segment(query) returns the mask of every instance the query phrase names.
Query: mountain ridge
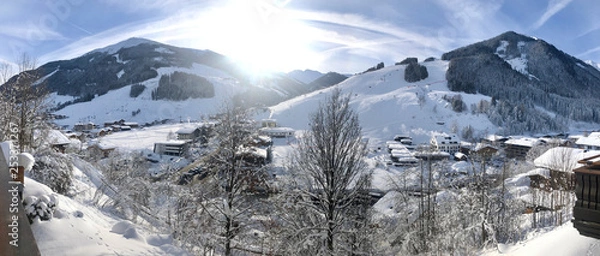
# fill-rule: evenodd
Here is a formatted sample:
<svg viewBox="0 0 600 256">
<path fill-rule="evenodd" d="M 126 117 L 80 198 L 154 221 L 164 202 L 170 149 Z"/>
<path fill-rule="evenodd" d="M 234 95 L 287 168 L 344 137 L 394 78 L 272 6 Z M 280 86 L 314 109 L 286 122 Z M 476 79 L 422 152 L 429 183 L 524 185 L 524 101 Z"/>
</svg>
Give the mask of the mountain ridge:
<svg viewBox="0 0 600 256">
<path fill-rule="evenodd" d="M 551 130 L 565 130 L 571 121 L 600 123 L 600 104 L 595 99 L 600 97 L 600 71 L 586 63 L 558 49 L 554 46 L 542 40 L 522 35 L 509 31 L 498 36 L 451 51 L 442 55 L 443 60 L 449 61 L 449 67 L 446 76 L 449 88 L 454 91 L 460 91 L 470 93 L 479 93 L 502 101 L 506 108 L 516 109 L 516 114 L 510 111 L 506 114 L 516 116 L 512 118 L 498 118 L 495 123 L 503 127 L 508 127 L 516 123 L 523 123 L 527 117 L 540 116 L 545 116 L 544 111 L 539 111 L 537 107 L 541 107 L 548 111 L 557 114 L 555 121 L 544 124 Z M 522 129 L 512 130 L 518 132 Z M 527 124 L 531 126 L 536 124 Z"/>
</svg>

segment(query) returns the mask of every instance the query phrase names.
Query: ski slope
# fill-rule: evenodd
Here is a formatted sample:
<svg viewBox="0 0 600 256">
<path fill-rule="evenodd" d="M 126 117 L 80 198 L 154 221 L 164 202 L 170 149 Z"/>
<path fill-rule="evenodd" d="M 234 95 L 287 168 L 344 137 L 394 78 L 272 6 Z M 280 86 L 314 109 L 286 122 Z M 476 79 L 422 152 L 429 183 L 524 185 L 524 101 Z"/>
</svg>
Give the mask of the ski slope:
<svg viewBox="0 0 600 256">
<path fill-rule="evenodd" d="M 372 143 L 380 143 L 392 139 L 395 134 L 406 134 L 412 136 L 416 143 L 427 143 L 434 132 L 454 133 L 469 125 L 481 133 L 493 133 L 498 129 L 483 115 L 473 115 L 468 111 L 461 113 L 454 112 L 443 96 L 461 94 L 464 101 L 468 107 L 482 100 L 491 101 L 489 97 L 481 95 L 466 94 L 449 91 L 445 77 L 448 62 L 439 60 L 421 63 L 428 69 L 429 77 L 416 83 L 409 83 L 404 80 L 404 71 L 405 65 L 386 67 L 382 69 L 367 73 L 354 76 L 335 86 L 351 96 L 350 106 L 358 113 L 365 137 L 369 138 Z M 281 126 L 287 126 L 299 130 L 306 130 L 309 126 L 309 116 L 318 108 L 319 104 L 326 101 L 334 88 L 328 88 L 304 95 L 271 107 L 268 112 L 259 115 L 256 119 L 265 118 L 276 119 Z"/>
</svg>

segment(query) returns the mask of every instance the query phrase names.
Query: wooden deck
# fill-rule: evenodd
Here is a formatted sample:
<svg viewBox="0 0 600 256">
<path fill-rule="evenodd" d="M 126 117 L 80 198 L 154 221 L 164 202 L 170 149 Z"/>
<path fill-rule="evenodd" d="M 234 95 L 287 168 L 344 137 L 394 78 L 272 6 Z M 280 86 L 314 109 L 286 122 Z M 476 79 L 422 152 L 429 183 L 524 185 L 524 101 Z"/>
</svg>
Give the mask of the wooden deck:
<svg viewBox="0 0 600 256">
<path fill-rule="evenodd" d="M 582 164 L 585 164 L 585 166 L 573 170 L 576 177 L 576 184 L 575 191 L 577 199 L 576 203 L 573 209 L 573 225 L 579 232 L 582 235 L 598 239 L 600 239 L 600 161 L 598 161 L 600 156 L 594 156 L 594 157 L 583 159 L 578 162 Z"/>
<path fill-rule="evenodd" d="M 40 255 L 38 247 L 20 199 L 18 192 L 18 182 L 13 182 L 9 172 L 8 166 L 1 149 L 0 150 L 0 223 L 0 255 L 5 256 L 36 256 Z"/>
</svg>

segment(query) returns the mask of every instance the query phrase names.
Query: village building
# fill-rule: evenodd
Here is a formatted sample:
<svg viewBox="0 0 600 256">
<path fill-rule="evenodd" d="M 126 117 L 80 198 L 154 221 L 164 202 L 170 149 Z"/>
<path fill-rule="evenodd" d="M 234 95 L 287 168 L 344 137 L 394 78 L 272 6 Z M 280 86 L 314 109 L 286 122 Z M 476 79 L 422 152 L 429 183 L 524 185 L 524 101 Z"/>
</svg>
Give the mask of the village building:
<svg viewBox="0 0 600 256">
<path fill-rule="evenodd" d="M 525 159 L 527 154 L 533 146 L 537 145 L 540 143 L 538 139 L 529 137 L 512 137 L 504 142 L 506 156 L 509 158 L 521 159 Z"/>
<path fill-rule="evenodd" d="M 278 126 L 276 120 L 274 119 L 264 119 L 262 120 L 261 121 L 261 127 L 276 127 Z"/>
<path fill-rule="evenodd" d="M 189 148 L 189 143 L 188 141 L 178 140 L 170 140 L 172 141 L 158 142 L 154 143 L 154 145 L 153 152 L 160 155 L 179 156 L 184 156 L 188 154 Z"/>
<path fill-rule="evenodd" d="M 598 239 L 600 239 L 600 209 L 600 179 L 600 154 L 599 154 L 581 159 L 577 162 L 581 165 L 572 171 L 575 173 L 577 184 L 575 191 L 576 199 L 575 205 L 573 208 L 573 225 L 579 232 L 582 235 Z"/>
<path fill-rule="evenodd" d="M 261 127 L 259 130 L 259 135 L 267 136 L 277 138 L 283 138 L 290 137 L 294 136 L 295 132 L 295 130 L 291 128 L 287 127 L 282 127 L 278 125 L 275 119 L 264 119 L 262 120 L 261 121 Z"/>
<path fill-rule="evenodd" d="M 273 142 L 271 138 L 272 137 L 259 135 L 257 136 L 253 136 L 250 142 L 247 143 L 247 146 L 258 147 L 262 148 L 266 148 L 272 146 Z"/>
<path fill-rule="evenodd" d="M 562 147 L 556 147 L 548 150 L 543 154 L 534 160 L 535 167 L 548 170 L 547 175 L 540 178 L 545 178 L 547 182 L 540 182 L 540 184 L 548 184 L 538 188 L 550 191 L 557 190 L 562 190 L 569 191 L 575 189 L 575 177 L 572 169 L 583 166 L 577 161 L 596 155 L 600 155 L 600 151 L 590 151 L 581 149 Z"/>
<path fill-rule="evenodd" d="M 562 210 L 569 202 L 568 198 L 571 192 L 576 189 L 576 176 L 573 170 L 582 166 L 579 160 L 587 158 L 591 156 L 600 154 L 600 151 L 588 151 L 581 149 L 562 147 L 556 147 L 548 150 L 533 161 L 536 168 L 524 174 L 530 181 L 530 186 L 533 194 L 530 202 L 528 208 L 531 213 L 543 210 L 553 211 Z"/>
<path fill-rule="evenodd" d="M 256 147 L 243 147 L 237 152 L 237 156 L 241 158 L 248 166 L 244 167 L 257 167 L 262 166 L 268 163 L 269 159 L 271 159 L 271 149 L 264 149 Z"/>
<path fill-rule="evenodd" d="M 63 153 L 65 153 L 67 147 L 71 144 L 71 140 L 59 130 L 49 130 L 47 134 L 45 136 L 45 141 L 50 147 L 58 152 Z M 44 135 L 38 134 L 38 136 L 42 136 Z"/>
<path fill-rule="evenodd" d="M 582 148 L 588 150 L 600 150 L 600 132 L 592 132 L 587 136 L 578 138 L 575 143 L 577 147 Z"/>
<path fill-rule="evenodd" d="M 113 145 L 105 142 L 97 141 L 92 141 L 94 142 L 90 142 L 89 146 L 87 148 L 88 153 L 90 156 L 94 156 L 102 158 L 110 157 L 109 156 L 112 152 L 116 150 L 116 146 Z"/>
<path fill-rule="evenodd" d="M 121 119 L 119 120 L 108 121 L 104 122 L 104 127 L 110 127 L 114 125 L 119 125 L 117 126 L 124 125 L 125 121 L 124 119 Z"/>
<path fill-rule="evenodd" d="M 490 145 L 497 147 L 504 147 L 504 143 L 510 138 L 506 137 L 493 134 L 491 135 L 489 135 L 482 139 L 481 142 L 482 143 Z"/>
<path fill-rule="evenodd" d="M 67 130 L 62 133 L 68 138 L 71 139 L 80 139 L 83 133 L 79 132 L 75 132 L 70 130 Z"/>
<path fill-rule="evenodd" d="M 176 131 L 177 139 L 178 140 L 190 141 L 194 141 L 196 140 L 201 136 L 201 132 L 200 127 L 185 127 Z"/>
<path fill-rule="evenodd" d="M 73 127 L 73 131 L 78 132 L 84 132 L 92 130 L 96 128 L 96 126 L 93 122 L 90 122 L 86 123 L 76 123 Z"/>
<path fill-rule="evenodd" d="M 387 141 L 386 143 L 386 147 L 388 151 L 388 153 L 390 153 L 395 149 L 403 150 L 408 148 L 403 144 L 397 141 Z"/>
<path fill-rule="evenodd" d="M 89 131 L 89 135 L 94 138 L 101 137 L 105 136 L 111 133 L 112 131 L 112 129 L 110 128 L 98 128 Z"/>
<path fill-rule="evenodd" d="M 295 133 L 295 130 L 291 128 L 287 127 L 264 127 L 260 129 L 259 130 L 259 134 L 262 135 L 276 138 L 280 138 L 293 137 Z"/>
<path fill-rule="evenodd" d="M 131 129 L 135 129 L 140 127 L 140 125 L 136 122 L 123 122 L 123 125 L 126 126 L 130 127 Z"/>
<path fill-rule="evenodd" d="M 433 136 L 430 142 L 432 150 L 437 151 L 443 152 L 447 153 L 451 155 L 454 155 L 455 153 L 460 151 L 460 144 L 461 144 L 457 136 L 454 134 L 450 135 L 442 134 L 441 135 L 437 135 Z"/>
<path fill-rule="evenodd" d="M 489 144 L 483 143 L 477 143 L 471 152 L 471 154 L 473 154 L 479 157 L 481 157 L 485 160 L 490 160 L 492 156 L 498 153 L 499 149 L 495 146 Z"/>
<path fill-rule="evenodd" d="M 415 148 L 415 146 L 413 144 L 413 138 L 407 135 L 397 135 L 394 137 L 394 141 L 398 142 L 404 145 L 407 149 L 412 150 L 416 149 Z"/>
<path fill-rule="evenodd" d="M 392 150 L 391 148 L 390 154 L 390 158 L 393 163 L 398 166 L 415 165 L 419 163 L 419 160 L 415 157 L 413 155 L 406 147 L 404 147 L 400 144 L 393 144 L 391 145 L 395 145 Z"/>
</svg>

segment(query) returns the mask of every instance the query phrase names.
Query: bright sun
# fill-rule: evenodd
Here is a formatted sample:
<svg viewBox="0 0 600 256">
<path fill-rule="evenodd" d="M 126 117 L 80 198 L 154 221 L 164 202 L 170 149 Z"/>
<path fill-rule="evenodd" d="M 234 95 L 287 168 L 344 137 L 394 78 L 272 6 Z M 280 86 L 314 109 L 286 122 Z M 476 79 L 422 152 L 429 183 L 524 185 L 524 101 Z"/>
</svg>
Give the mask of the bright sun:
<svg viewBox="0 0 600 256">
<path fill-rule="evenodd" d="M 210 41 L 214 50 L 236 60 L 249 72 L 256 75 L 260 75 L 266 72 L 279 71 L 288 71 L 309 66 L 313 66 L 319 61 L 318 55 L 310 49 L 311 28 L 293 17 L 284 6 L 275 6 L 268 3 L 272 1 L 231 1 L 226 5 L 210 11 L 201 18 L 199 26 L 203 26 L 201 30 L 206 31 L 207 27 L 213 30 L 207 35 L 219 35 L 208 38 L 199 34 L 197 39 L 205 42 Z"/>
</svg>

